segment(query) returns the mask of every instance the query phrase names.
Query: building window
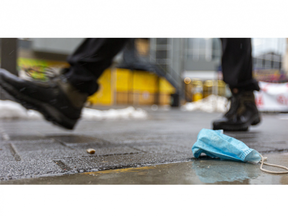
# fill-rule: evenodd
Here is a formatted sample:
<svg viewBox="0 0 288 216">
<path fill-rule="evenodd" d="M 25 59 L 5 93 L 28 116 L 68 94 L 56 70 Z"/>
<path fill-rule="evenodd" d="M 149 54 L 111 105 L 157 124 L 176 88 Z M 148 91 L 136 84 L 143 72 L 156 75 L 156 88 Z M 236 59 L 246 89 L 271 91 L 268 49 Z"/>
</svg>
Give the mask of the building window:
<svg viewBox="0 0 288 216">
<path fill-rule="evenodd" d="M 220 39 L 218 38 L 213 38 L 212 41 L 212 58 L 213 60 L 217 60 L 217 61 L 221 59 L 222 52 L 221 43 Z"/>
<path fill-rule="evenodd" d="M 221 47 L 220 40 L 217 38 L 188 38 L 187 45 L 187 58 L 192 60 L 193 61 L 209 61 L 220 58 L 221 54 Z"/>
</svg>

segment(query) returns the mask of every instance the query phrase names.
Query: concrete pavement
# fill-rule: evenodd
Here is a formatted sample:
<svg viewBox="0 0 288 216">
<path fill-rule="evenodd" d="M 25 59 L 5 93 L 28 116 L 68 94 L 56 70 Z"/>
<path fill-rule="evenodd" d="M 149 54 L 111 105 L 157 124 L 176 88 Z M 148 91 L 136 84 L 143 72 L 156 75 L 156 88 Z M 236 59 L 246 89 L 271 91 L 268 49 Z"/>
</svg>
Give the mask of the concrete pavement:
<svg viewBox="0 0 288 216">
<path fill-rule="evenodd" d="M 221 117 L 222 113 L 184 112 L 178 109 L 152 111 L 148 109 L 149 118 L 145 120 L 122 120 L 80 121 L 75 130 L 71 132 L 52 125 L 43 120 L 12 120 L 0 121 L 0 184 L 7 184 L 151 184 L 288 184 L 288 175 L 274 175 L 261 172 L 258 165 L 206 159 L 200 160 L 193 159 L 191 148 L 195 141 L 198 133 L 203 128 L 211 128 L 211 120 Z M 250 147 L 258 151 L 268 158 L 268 162 L 288 166 L 288 147 L 287 138 L 288 114 L 263 114 L 263 120 L 261 125 L 252 128 L 247 132 L 230 132 L 226 134 L 241 140 Z M 89 148 L 94 148 L 97 152 L 92 156 L 85 151 Z"/>
</svg>

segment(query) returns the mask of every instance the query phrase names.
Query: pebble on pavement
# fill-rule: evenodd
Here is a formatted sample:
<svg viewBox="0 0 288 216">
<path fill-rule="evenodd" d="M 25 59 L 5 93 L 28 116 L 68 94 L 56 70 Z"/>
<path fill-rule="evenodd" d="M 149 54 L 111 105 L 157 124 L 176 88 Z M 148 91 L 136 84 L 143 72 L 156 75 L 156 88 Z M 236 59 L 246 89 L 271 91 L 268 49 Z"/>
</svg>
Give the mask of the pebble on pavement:
<svg viewBox="0 0 288 216">
<path fill-rule="evenodd" d="M 86 153 L 93 154 L 95 153 L 95 149 L 87 149 L 86 151 L 88 152 Z"/>
</svg>

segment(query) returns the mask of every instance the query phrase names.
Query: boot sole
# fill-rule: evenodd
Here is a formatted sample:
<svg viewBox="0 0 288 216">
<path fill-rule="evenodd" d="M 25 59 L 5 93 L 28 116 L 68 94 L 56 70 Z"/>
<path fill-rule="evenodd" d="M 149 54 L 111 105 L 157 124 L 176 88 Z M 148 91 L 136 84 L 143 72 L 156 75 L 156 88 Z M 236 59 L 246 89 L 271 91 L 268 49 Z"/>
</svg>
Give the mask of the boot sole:
<svg viewBox="0 0 288 216">
<path fill-rule="evenodd" d="M 236 125 L 232 126 L 220 126 L 222 127 L 218 126 L 214 126 L 213 124 L 213 130 L 217 130 L 232 131 L 248 131 L 249 127 L 250 126 L 234 126 Z"/>
<path fill-rule="evenodd" d="M 237 125 L 226 125 L 218 126 L 213 124 L 213 130 L 217 130 L 232 131 L 248 131 L 250 125 L 254 125 L 253 126 L 258 124 L 262 121 L 261 120 L 260 116 L 256 116 L 253 120 L 252 118 L 252 123 L 251 121 L 246 123 L 247 124 Z"/>
<path fill-rule="evenodd" d="M 261 118 L 259 116 L 250 124 L 253 126 L 259 124 L 261 122 Z"/>
<path fill-rule="evenodd" d="M 42 102 L 38 101 L 27 96 L 22 94 L 12 86 L 11 86 L 4 82 L 0 78 L 0 85 L 6 93 L 14 98 L 16 102 L 20 103 L 21 105 L 27 109 L 32 109 L 40 112 L 44 117 L 47 121 L 51 122 L 56 125 L 62 127 L 66 129 L 72 130 L 77 122 L 79 120 L 77 119 L 72 119 L 68 118 L 56 109 L 49 104 Z"/>
</svg>

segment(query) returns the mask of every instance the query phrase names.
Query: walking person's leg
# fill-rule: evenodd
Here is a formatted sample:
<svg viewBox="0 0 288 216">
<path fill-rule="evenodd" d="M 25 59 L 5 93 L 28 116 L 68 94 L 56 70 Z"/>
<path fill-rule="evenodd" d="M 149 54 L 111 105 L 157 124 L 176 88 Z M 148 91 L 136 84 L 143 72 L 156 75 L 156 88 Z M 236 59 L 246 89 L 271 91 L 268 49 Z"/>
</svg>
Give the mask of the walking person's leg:
<svg viewBox="0 0 288 216">
<path fill-rule="evenodd" d="M 42 113 L 46 120 L 68 129 L 73 129 L 81 115 L 81 111 L 88 96 L 96 92 L 98 88 L 97 80 L 101 75 L 103 71 L 111 65 L 114 56 L 121 50 L 128 39 L 116 39 L 111 38 L 107 39 L 86 39 L 76 50 L 73 54 L 69 56 L 68 61 L 70 63 L 70 67 L 65 69 L 59 76 L 57 76 L 46 82 L 38 82 L 24 80 L 13 75 L 4 69 L 0 69 L 0 86 L 18 102 L 28 109 L 34 109 Z"/>
<path fill-rule="evenodd" d="M 98 90 L 97 79 L 100 77 L 104 70 L 108 68 L 112 63 L 113 58 L 115 57 L 124 46 L 129 39 L 121 38 L 90 38 L 84 40 L 80 46 L 68 57 L 67 61 L 71 66 L 65 74 L 71 84 L 75 87 L 81 91 L 89 94 L 90 95 L 94 94 Z"/>
<path fill-rule="evenodd" d="M 220 119 L 213 122 L 213 129 L 236 130 L 247 130 L 250 125 L 257 125 L 260 121 L 260 115 L 256 106 L 253 91 L 255 90 L 259 91 L 260 89 L 257 81 L 253 78 L 252 73 L 253 67 L 252 60 L 252 53 L 251 38 L 227 38 L 221 39 L 222 45 L 222 64 L 223 80 L 228 84 L 230 89 L 232 93 L 231 104 L 229 111 Z"/>
</svg>

